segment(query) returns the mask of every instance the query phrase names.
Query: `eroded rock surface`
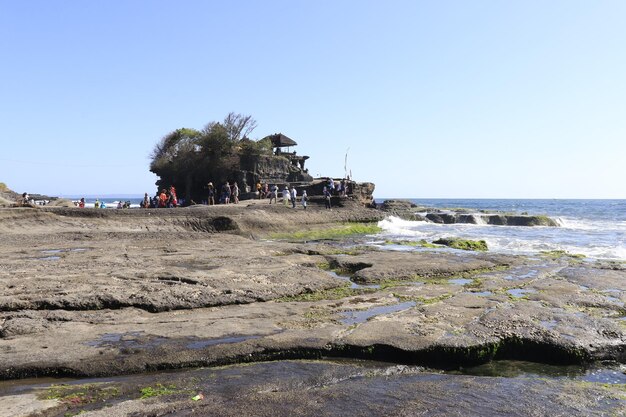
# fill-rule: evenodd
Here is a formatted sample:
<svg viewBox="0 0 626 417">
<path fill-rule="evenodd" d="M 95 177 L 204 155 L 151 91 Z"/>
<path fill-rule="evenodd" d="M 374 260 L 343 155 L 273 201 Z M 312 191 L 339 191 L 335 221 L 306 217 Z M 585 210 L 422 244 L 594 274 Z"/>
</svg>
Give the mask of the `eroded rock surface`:
<svg viewBox="0 0 626 417">
<path fill-rule="evenodd" d="M 523 375 L 509 378 L 437 374 L 417 367 L 368 363 L 316 361 L 281 361 L 241 366 L 232 366 L 162 374 L 157 380 L 150 376 L 135 376 L 115 379 L 93 380 L 82 384 L 36 388 L 28 398 L 31 403 L 17 401 L 25 396 L 0 397 L 0 412 L 32 409 L 33 404 L 42 403 L 37 397 L 54 396 L 61 399 L 56 407 L 47 409 L 46 416 L 82 415 L 90 417 L 133 416 L 286 416 L 449 416 L 488 417 L 511 416 L 601 416 L 620 415 L 626 404 L 618 386 L 587 383 L 583 378 L 560 379 L 530 378 Z"/>
<path fill-rule="evenodd" d="M 0 283 L 4 289 L 0 298 L 0 375 L 4 379 L 49 375 L 99 376 L 287 358 L 354 357 L 449 368 L 501 358 L 527 359 L 549 363 L 580 363 L 605 359 L 626 362 L 625 292 L 626 270 L 604 263 L 582 262 L 569 258 L 532 258 L 484 253 L 428 252 L 391 252 L 362 246 L 346 248 L 337 243 L 299 243 L 262 239 L 271 233 L 323 227 L 347 221 L 377 221 L 381 211 L 363 209 L 293 210 L 283 207 L 253 204 L 249 206 L 164 210 L 101 211 L 73 209 L 41 210 L 0 210 Z M 200 227 L 217 223 L 228 227 Z"/>
</svg>

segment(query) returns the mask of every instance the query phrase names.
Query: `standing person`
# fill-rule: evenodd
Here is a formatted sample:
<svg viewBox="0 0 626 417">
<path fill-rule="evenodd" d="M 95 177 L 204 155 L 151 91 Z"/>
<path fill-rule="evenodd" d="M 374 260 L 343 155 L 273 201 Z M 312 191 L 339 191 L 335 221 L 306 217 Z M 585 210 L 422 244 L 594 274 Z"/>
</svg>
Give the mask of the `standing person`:
<svg viewBox="0 0 626 417">
<path fill-rule="evenodd" d="M 276 184 L 274 184 L 271 188 L 270 195 L 270 199 L 269 204 L 271 204 L 273 199 L 275 204 L 278 202 L 277 201 L 278 188 Z"/>
<path fill-rule="evenodd" d="M 236 204 L 240 203 L 239 202 L 239 188 L 237 182 L 234 182 L 232 189 L 233 202 Z"/>
<path fill-rule="evenodd" d="M 215 189 L 212 182 L 209 182 L 207 186 L 208 188 L 208 204 L 210 205 L 214 205 L 215 203 L 214 197 L 215 193 Z"/>
<path fill-rule="evenodd" d="M 287 206 L 288 208 L 290 192 L 286 184 L 282 192 L 283 201 L 286 208 Z"/>
<path fill-rule="evenodd" d="M 171 186 L 169 192 L 170 201 L 169 202 L 170 207 L 177 207 L 178 205 L 178 201 L 175 187 L 173 186 Z"/>
<path fill-rule="evenodd" d="M 261 199 L 262 186 L 260 181 L 257 181 L 256 186 L 256 190 L 258 197 L 258 199 Z"/>
<path fill-rule="evenodd" d="M 148 194 L 149 193 L 145 193 L 144 198 L 141 205 L 141 208 L 149 208 L 150 206 L 150 200 Z"/>
<path fill-rule="evenodd" d="M 328 188 L 329 187 L 324 187 L 323 192 L 323 193 L 325 200 L 325 205 L 327 209 L 331 209 L 331 194 Z"/>
<path fill-rule="evenodd" d="M 83 198 L 81 198 L 78 205 L 80 208 L 84 208 L 85 206 L 85 199 Z"/>
<path fill-rule="evenodd" d="M 262 198 L 267 198 L 269 193 L 269 187 L 267 183 L 265 183 L 263 184 L 262 193 Z"/>
<path fill-rule="evenodd" d="M 167 194 L 166 189 L 162 189 L 161 193 L 159 195 L 159 200 L 158 207 L 161 208 L 166 208 L 167 206 L 168 197 Z"/>
<path fill-rule="evenodd" d="M 222 196 L 221 200 L 223 201 L 223 204 L 229 204 L 230 200 L 230 196 L 231 192 L 228 182 L 226 182 L 222 187 Z"/>
<path fill-rule="evenodd" d="M 94 204 L 94 208 L 100 208 L 100 202 L 98 198 L 97 197 Z"/>
<path fill-rule="evenodd" d="M 304 190 L 303 193 L 302 197 L 301 202 L 302 205 L 305 210 L 307 209 L 307 204 L 308 198 L 306 190 Z"/>
<path fill-rule="evenodd" d="M 290 193 L 290 197 L 292 205 L 292 208 L 296 209 L 297 191 L 294 185 L 292 185 Z"/>
</svg>

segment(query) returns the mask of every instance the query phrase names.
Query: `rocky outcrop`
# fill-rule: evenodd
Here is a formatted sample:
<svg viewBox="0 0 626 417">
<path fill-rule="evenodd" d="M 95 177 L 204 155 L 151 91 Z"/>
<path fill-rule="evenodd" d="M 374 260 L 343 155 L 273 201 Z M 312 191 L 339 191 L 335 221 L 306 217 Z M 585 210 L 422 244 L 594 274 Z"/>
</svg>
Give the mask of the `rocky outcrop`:
<svg viewBox="0 0 626 417">
<path fill-rule="evenodd" d="M 347 186 L 347 192 L 345 197 L 337 193 L 333 193 L 331 199 L 331 205 L 334 207 L 342 207 L 347 205 L 353 207 L 355 202 L 359 205 L 364 206 L 369 206 L 373 198 L 373 194 L 375 189 L 375 184 L 370 182 L 365 182 L 345 181 L 342 179 L 333 179 L 334 183 L 338 184 L 343 181 Z M 328 183 L 328 178 L 324 179 L 315 179 L 309 182 L 294 184 L 298 194 L 298 199 L 306 190 L 310 202 L 314 204 L 317 203 L 324 205 L 323 192 Z M 280 184 L 278 188 L 282 188 L 285 184 Z M 281 195 L 279 192 L 279 199 Z"/>
<path fill-rule="evenodd" d="M 378 206 L 380 210 L 406 220 L 419 221 L 428 221 L 441 224 L 451 224 L 460 223 L 517 226 L 541 226 L 558 227 L 559 225 L 557 221 L 547 216 L 541 215 L 524 215 L 504 213 L 473 213 L 466 209 L 444 210 L 432 208 L 421 207 L 407 200 L 387 200 Z M 424 217 L 421 213 L 425 213 Z"/>
<path fill-rule="evenodd" d="M 365 204 L 372 202 L 373 195 L 375 188 L 375 184 L 370 182 L 363 182 L 361 183 L 353 183 L 353 188 L 352 193 L 356 200 Z"/>
<path fill-rule="evenodd" d="M 416 213 L 421 210 L 421 208 L 407 200 L 386 200 L 381 204 L 377 208 L 385 212 L 390 214 L 401 218 L 407 220 L 418 221 L 422 221 L 426 218 Z"/>
<path fill-rule="evenodd" d="M 7 199 L 0 195 L 0 207 L 9 207 L 13 205 L 14 203 L 14 202 L 8 199 Z"/>
<path fill-rule="evenodd" d="M 487 251 L 488 249 L 487 243 L 483 240 L 476 241 L 464 239 L 456 238 L 441 238 L 432 242 L 435 244 L 444 245 L 451 248 L 463 250 L 476 251 Z"/>
<path fill-rule="evenodd" d="M 21 197 L 19 194 L 13 191 L 6 186 L 6 184 L 0 182 L 0 207 L 10 207 L 16 203 L 17 199 Z"/>
<path fill-rule="evenodd" d="M 425 218 L 435 223 L 446 224 L 462 223 L 495 225 L 518 226 L 542 226 L 557 227 L 560 225 L 554 220 L 547 216 L 539 215 L 526 215 L 504 214 L 473 214 L 453 213 L 440 212 L 436 213 L 427 213 Z"/>
<path fill-rule="evenodd" d="M 307 171 L 298 166 L 293 164 L 289 159 L 287 154 L 284 156 L 260 156 L 250 164 L 249 171 L 245 171 L 248 185 L 252 186 L 256 184 L 256 181 L 261 181 L 262 183 L 275 184 L 283 184 L 295 182 L 309 182 L 313 180 Z"/>
</svg>

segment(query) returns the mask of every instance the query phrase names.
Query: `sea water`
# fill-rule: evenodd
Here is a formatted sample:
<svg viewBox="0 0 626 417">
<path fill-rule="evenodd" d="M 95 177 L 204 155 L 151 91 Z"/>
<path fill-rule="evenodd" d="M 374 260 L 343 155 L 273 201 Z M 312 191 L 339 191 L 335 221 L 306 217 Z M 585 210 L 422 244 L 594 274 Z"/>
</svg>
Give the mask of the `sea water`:
<svg viewBox="0 0 626 417">
<path fill-rule="evenodd" d="M 126 202 L 131 202 L 130 208 L 139 208 L 140 204 L 143 200 L 143 196 L 109 196 L 101 198 L 90 196 L 85 198 L 85 208 L 94 208 L 96 198 L 100 203 L 105 202 L 105 208 L 117 208 L 119 201 L 123 204 Z M 69 196 L 67 197 L 63 197 L 72 200 L 76 205 L 81 197 L 75 196 Z"/>
<path fill-rule="evenodd" d="M 410 201 L 421 207 L 429 207 L 443 209 L 465 208 L 478 213 L 482 211 L 537 215 L 547 215 L 558 222 L 559 227 L 543 227 L 501 226 L 481 224 L 439 224 L 423 221 L 407 221 L 392 216 L 378 223 L 383 230 L 376 238 L 380 240 L 417 241 L 424 239 L 429 242 L 444 237 L 455 237 L 474 240 L 485 240 L 491 252 L 518 254 L 534 254 L 544 251 L 562 250 L 574 254 L 581 254 L 593 259 L 626 260 L 626 200 L 569 200 L 463 199 L 413 199 Z M 415 214 L 426 214 L 416 208 Z M 399 250 L 420 250 L 406 247 Z"/>
</svg>

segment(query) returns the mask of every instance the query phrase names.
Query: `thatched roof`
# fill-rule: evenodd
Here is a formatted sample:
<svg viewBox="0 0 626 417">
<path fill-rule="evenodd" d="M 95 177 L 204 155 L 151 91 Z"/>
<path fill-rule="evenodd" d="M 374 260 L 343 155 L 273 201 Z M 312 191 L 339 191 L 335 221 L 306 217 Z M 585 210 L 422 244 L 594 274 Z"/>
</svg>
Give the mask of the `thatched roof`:
<svg viewBox="0 0 626 417">
<path fill-rule="evenodd" d="M 273 147 L 285 147 L 296 146 L 297 144 L 296 142 L 288 137 L 281 133 L 278 133 L 265 137 L 270 139 Z"/>
</svg>

